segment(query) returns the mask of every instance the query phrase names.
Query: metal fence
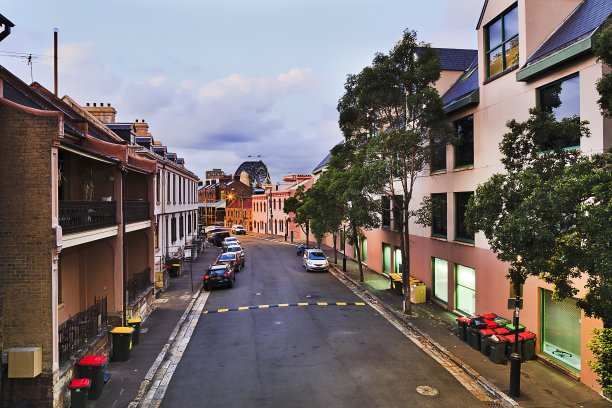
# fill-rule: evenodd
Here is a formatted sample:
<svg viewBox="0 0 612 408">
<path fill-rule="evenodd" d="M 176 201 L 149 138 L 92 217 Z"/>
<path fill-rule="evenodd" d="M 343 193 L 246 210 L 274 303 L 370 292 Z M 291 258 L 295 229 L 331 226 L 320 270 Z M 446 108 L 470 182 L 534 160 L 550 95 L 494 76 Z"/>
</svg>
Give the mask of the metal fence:
<svg viewBox="0 0 612 408">
<path fill-rule="evenodd" d="M 94 305 L 90 307 L 86 310 L 71 317 L 59 326 L 58 330 L 59 338 L 59 358 L 61 363 L 69 359 L 73 352 L 85 344 L 99 333 L 107 324 L 107 297 L 102 298 L 94 298 Z"/>
<path fill-rule="evenodd" d="M 99 201 L 67 201 L 59 200 L 59 222 L 64 233 L 70 233 L 116 225 L 116 201 L 109 202 Z"/>
<path fill-rule="evenodd" d="M 128 298 L 128 304 L 134 301 L 139 293 L 148 288 L 151 284 L 150 273 L 151 270 L 148 266 L 144 271 L 136 274 L 131 275 L 129 279 L 127 284 Z"/>
<path fill-rule="evenodd" d="M 150 206 L 148 201 L 126 200 L 125 203 L 125 222 L 131 222 L 142 221 L 150 219 Z"/>
</svg>

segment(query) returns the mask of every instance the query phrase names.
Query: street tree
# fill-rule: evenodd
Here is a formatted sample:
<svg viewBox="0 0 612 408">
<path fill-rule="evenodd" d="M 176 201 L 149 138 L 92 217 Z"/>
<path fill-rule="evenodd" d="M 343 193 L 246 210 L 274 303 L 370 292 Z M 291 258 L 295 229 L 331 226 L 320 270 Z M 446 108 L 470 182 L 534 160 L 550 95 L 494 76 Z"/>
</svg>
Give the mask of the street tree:
<svg viewBox="0 0 612 408">
<path fill-rule="evenodd" d="M 336 191 L 332 189 L 333 173 L 326 171 L 320 177 L 314 185 L 306 191 L 304 204 L 305 210 L 310 216 L 311 221 L 310 223 L 312 232 L 319 247 L 326 234 L 333 234 L 335 263 L 337 263 L 336 233 L 342 225 L 344 213 L 344 207 Z"/>
<path fill-rule="evenodd" d="M 593 46 L 593 50 L 597 59 L 605 63 L 608 67 L 612 67 L 612 19 L 607 22 L 599 35 Z M 600 95 L 598 103 L 605 117 L 612 118 L 612 73 L 603 74 L 602 78 L 597 81 L 597 90 Z"/>
<path fill-rule="evenodd" d="M 363 230 L 378 228 L 379 224 L 378 209 L 372 199 L 370 176 L 362 164 L 364 152 L 357 148 L 355 141 L 349 140 L 342 144 L 336 145 L 332 150 L 332 155 L 330 159 L 324 181 L 328 185 L 327 190 L 336 196 L 336 203 L 340 204 L 340 212 L 337 216 L 348 224 L 349 232 L 346 237 L 348 241 L 354 248 L 360 274 L 360 281 L 364 282 L 363 268 L 361 260 L 361 239 Z"/>
<path fill-rule="evenodd" d="M 446 124 L 442 100 L 435 87 L 436 81 L 440 78 L 441 68 L 438 52 L 427 44 L 417 42 L 417 37 L 414 31 L 405 30 L 402 38 L 387 55 L 380 53 L 375 56 L 371 66 L 366 67 L 357 75 L 348 76 L 345 86 L 345 93 L 338 106 L 340 114 L 339 124 L 346 138 L 357 140 L 357 146 L 364 151 L 363 160 L 360 164 L 369 177 L 369 190 L 375 193 L 371 196 L 381 212 L 390 209 L 381 207 L 381 195 L 386 196 L 393 209 L 394 221 L 400 234 L 400 245 L 402 260 L 402 278 L 405 296 L 404 301 L 405 313 L 410 314 L 410 293 L 408 289 L 410 278 L 410 218 L 415 215 L 410 209 L 416 179 L 429 163 L 433 148 L 454 142 L 453 130 Z"/>
<path fill-rule="evenodd" d="M 306 246 L 309 246 L 310 226 L 310 215 L 308 212 L 308 208 L 304 206 L 305 198 L 305 190 L 304 186 L 299 186 L 296 190 L 295 195 L 286 199 L 284 203 L 283 209 L 286 214 L 290 214 L 293 213 L 293 217 L 291 221 L 299 226 L 305 234 L 306 238 Z"/>
</svg>

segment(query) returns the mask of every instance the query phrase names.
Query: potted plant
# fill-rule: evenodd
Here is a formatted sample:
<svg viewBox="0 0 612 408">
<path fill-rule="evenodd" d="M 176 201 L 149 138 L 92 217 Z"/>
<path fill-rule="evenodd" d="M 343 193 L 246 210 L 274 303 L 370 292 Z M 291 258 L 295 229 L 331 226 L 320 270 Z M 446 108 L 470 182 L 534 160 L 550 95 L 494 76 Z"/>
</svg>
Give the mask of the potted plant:
<svg viewBox="0 0 612 408">
<path fill-rule="evenodd" d="M 82 185 L 81 185 L 83 192 L 84 199 L 87 201 L 91 201 L 93 198 L 95 186 L 95 182 L 96 174 L 93 169 L 90 168 L 83 176 Z"/>
</svg>

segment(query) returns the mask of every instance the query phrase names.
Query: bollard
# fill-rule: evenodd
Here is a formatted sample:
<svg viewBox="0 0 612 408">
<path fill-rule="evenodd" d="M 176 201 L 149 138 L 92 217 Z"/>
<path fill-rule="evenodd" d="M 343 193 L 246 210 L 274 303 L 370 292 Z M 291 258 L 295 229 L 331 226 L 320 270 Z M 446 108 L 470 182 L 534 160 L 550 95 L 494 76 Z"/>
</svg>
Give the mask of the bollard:
<svg viewBox="0 0 612 408">
<path fill-rule="evenodd" d="M 342 268 L 344 269 L 342 269 L 345 273 L 346 271 L 346 257 L 343 257 L 343 266 Z"/>
<path fill-rule="evenodd" d="M 510 396 L 515 397 L 520 397 L 520 384 L 521 362 L 521 355 L 518 353 L 512 353 L 510 356 L 511 367 L 510 374 Z"/>
</svg>

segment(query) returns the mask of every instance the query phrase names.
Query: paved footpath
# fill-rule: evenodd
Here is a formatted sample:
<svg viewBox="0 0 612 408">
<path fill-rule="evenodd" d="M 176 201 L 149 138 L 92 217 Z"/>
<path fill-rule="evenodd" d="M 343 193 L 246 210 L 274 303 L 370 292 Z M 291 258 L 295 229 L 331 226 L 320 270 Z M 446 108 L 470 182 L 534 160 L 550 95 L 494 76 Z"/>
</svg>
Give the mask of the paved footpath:
<svg viewBox="0 0 612 408">
<path fill-rule="evenodd" d="M 98 400 L 89 402 L 88 407 L 110 408 L 115 407 L 120 408 L 136 406 L 152 386 L 158 387 L 153 375 L 161 373 L 160 369 L 167 368 L 169 358 L 179 346 L 180 342 L 184 340 L 187 328 L 192 322 L 190 317 L 193 310 L 199 306 L 198 299 L 202 300 L 200 295 L 208 293 L 201 291 L 202 281 L 205 270 L 221 252 L 220 248 L 208 245 L 206 250 L 200 255 L 192 265 L 193 279 L 193 293 L 192 291 L 190 265 L 186 262 L 180 277 L 171 278 L 169 287 L 155 302 L 155 308 L 142 324 L 139 344 L 134 346 L 131 351 L 129 360 L 124 362 L 111 362 L 106 368 L 106 372 L 111 373 L 111 380 L 105 385 L 102 395 Z"/>
</svg>

